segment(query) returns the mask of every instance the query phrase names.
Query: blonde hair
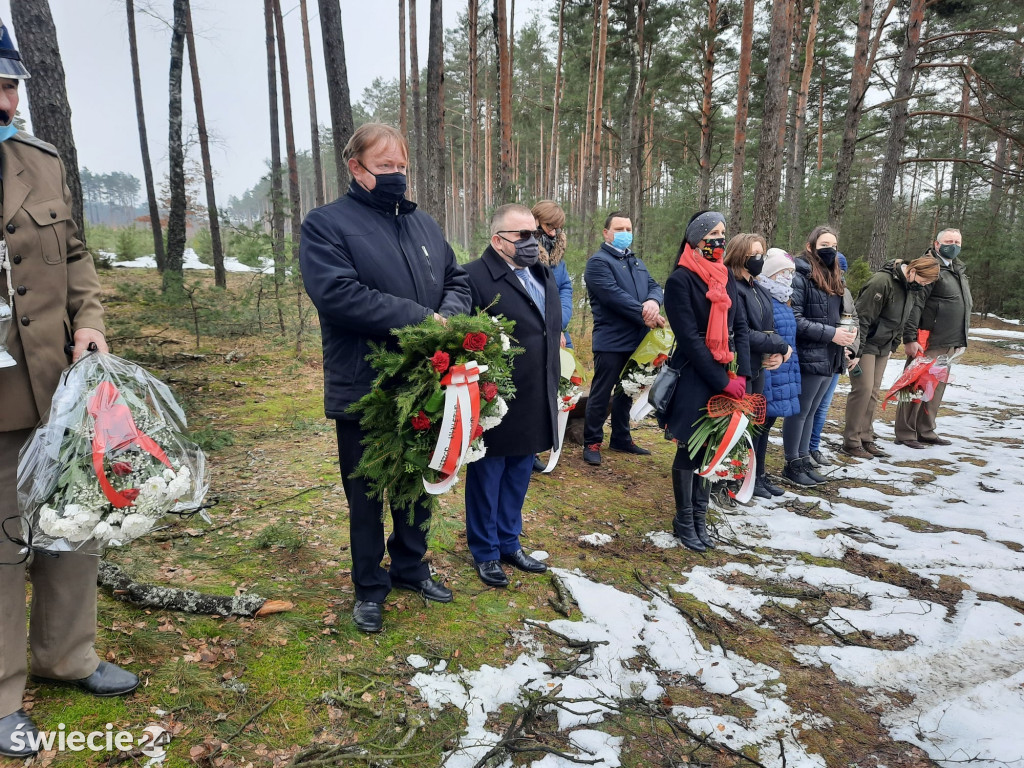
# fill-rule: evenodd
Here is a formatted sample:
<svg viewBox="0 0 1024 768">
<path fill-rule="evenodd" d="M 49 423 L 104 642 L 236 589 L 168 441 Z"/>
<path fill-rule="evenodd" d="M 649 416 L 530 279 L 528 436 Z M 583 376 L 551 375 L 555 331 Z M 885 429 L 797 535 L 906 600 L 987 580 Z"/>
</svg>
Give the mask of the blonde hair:
<svg viewBox="0 0 1024 768">
<path fill-rule="evenodd" d="M 391 126 L 381 123 L 365 123 L 355 130 L 345 147 L 342 156 L 346 164 L 352 159 L 360 160 L 366 152 L 380 144 L 398 146 L 403 152 L 407 161 L 409 156 L 408 145 L 407 141 L 400 131 Z"/>
<path fill-rule="evenodd" d="M 740 279 L 741 273 L 750 257 L 750 252 L 754 243 L 761 243 L 763 255 L 767 247 L 766 240 L 762 235 L 755 233 L 740 233 L 731 238 L 726 247 L 723 264 L 731 269 L 735 278 Z"/>
<path fill-rule="evenodd" d="M 536 202 L 531 211 L 539 224 L 546 225 L 558 229 L 563 227 L 566 220 L 566 216 L 564 211 L 556 202 L 547 199 Z"/>
</svg>

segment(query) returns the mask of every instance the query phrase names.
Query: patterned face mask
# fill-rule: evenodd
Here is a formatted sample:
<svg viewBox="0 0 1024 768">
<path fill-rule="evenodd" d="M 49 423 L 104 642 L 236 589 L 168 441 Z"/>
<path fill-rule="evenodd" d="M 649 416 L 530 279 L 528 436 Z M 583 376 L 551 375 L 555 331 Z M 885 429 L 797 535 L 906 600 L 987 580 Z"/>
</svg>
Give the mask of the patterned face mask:
<svg viewBox="0 0 1024 768">
<path fill-rule="evenodd" d="M 787 303 L 791 297 L 792 291 L 792 284 L 794 275 L 791 271 L 785 270 L 775 274 L 773 277 L 767 277 L 762 274 L 755 279 L 768 291 L 771 296 L 781 303 Z"/>
</svg>

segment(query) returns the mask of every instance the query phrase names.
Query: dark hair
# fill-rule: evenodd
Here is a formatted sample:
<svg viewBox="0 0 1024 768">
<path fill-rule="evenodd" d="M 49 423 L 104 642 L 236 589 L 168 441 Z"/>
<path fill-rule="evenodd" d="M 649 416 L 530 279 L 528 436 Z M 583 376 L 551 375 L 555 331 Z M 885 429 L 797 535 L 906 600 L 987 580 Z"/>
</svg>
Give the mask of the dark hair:
<svg viewBox="0 0 1024 768">
<path fill-rule="evenodd" d="M 844 283 L 837 256 L 830 270 L 817 255 L 816 244 L 819 238 L 826 233 L 837 237 L 835 230 L 827 225 L 820 225 L 812 230 L 808 237 L 802 255 L 810 266 L 810 279 L 819 288 L 832 295 L 842 296 L 844 292 Z"/>
<path fill-rule="evenodd" d="M 602 227 L 606 230 L 610 228 L 611 223 L 614 218 L 622 218 L 629 219 L 630 217 L 622 211 L 614 211 L 609 213 L 605 220 L 604 227 Z"/>
</svg>

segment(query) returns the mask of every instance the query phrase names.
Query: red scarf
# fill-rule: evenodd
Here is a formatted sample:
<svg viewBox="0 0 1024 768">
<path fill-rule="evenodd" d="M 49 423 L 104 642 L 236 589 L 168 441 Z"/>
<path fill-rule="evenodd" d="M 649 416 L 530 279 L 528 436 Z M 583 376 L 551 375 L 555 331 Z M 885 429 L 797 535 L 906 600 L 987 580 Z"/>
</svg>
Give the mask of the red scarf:
<svg viewBox="0 0 1024 768">
<path fill-rule="evenodd" d="M 711 303 L 705 342 L 715 361 L 728 365 L 734 358 L 734 354 L 729 348 L 729 334 L 728 311 L 732 304 L 726 288 L 729 274 L 728 268 L 719 260 L 709 261 L 702 254 L 686 244 L 678 262 L 679 266 L 685 267 L 697 275 L 709 287 L 706 296 Z"/>
</svg>

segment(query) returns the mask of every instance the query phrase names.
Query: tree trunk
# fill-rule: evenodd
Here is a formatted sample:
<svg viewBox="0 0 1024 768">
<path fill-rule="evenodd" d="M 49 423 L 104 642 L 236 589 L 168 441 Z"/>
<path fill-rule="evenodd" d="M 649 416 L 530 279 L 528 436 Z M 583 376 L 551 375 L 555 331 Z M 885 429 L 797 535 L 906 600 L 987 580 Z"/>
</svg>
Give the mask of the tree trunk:
<svg viewBox="0 0 1024 768">
<path fill-rule="evenodd" d="M 423 147 L 424 140 L 421 107 L 420 77 L 418 51 L 416 0 L 408 0 L 409 8 L 409 27 L 410 61 L 411 68 L 410 77 L 410 87 L 412 92 L 414 127 L 413 147 L 414 153 L 412 160 L 414 179 L 414 195 L 416 200 L 422 200 L 425 192 L 424 188 L 425 162 Z"/>
<path fill-rule="evenodd" d="M 645 98 L 646 84 L 645 49 L 645 26 L 649 0 L 637 0 L 635 31 L 638 85 L 629 106 L 630 110 L 629 121 L 631 141 L 628 160 L 630 168 L 628 194 L 628 209 L 633 219 L 634 228 L 639 230 L 642 242 L 645 230 L 640 223 L 643 217 L 643 173 L 646 162 L 647 147 L 644 116 L 641 106 Z"/>
<path fill-rule="evenodd" d="M 594 212 L 598 204 L 598 189 L 601 176 L 601 155 L 603 119 L 603 101 L 605 66 L 607 53 L 608 21 L 609 0 L 601 0 L 597 66 L 595 76 L 594 123 L 589 170 L 589 188 L 586 215 L 591 216 Z M 592 231 L 592 226 L 587 228 Z"/>
<path fill-rule="evenodd" d="M 512 76 L 505 0 L 494 0 L 494 7 L 492 18 L 495 36 L 499 82 L 499 113 L 500 155 L 498 185 L 498 194 L 503 201 L 511 200 L 513 163 L 512 158 L 512 111 L 511 107 L 512 89 Z"/>
<path fill-rule="evenodd" d="M 399 62 L 400 66 L 399 83 L 399 106 L 400 132 L 408 139 L 407 102 L 407 83 L 408 73 L 406 53 L 407 48 L 406 41 L 406 5 L 405 0 L 399 0 Z"/>
<path fill-rule="evenodd" d="M 915 66 L 920 45 L 921 30 L 927 0 L 911 0 L 904 46 L 899 66 L 885 157 L 882 168 L 868 257 L 872 270 L 880 269 L 885 260 L 887 239 L 896 177 L 899 170 L 905 144 L 908 113 L 908 98 L 911 94 Z"/>
<path fill-rule="evenodd" d="M 281 0 L 273 0 L 273 7 L 277 38 L 278 55 L 280 66 L 282 105 L 285 131 L 285 142 L 288 171 L 289 195 L 291 218 L 291 240 L 293 261 L 298 262 L 300 233 L 302 220 L 300 202 L 299 181 L 290 95 L 290 82 L 287 58 L 287 53 L 281 5 Z"/>
<path fill-rule="evenodd" d="M 275 287 L 279 289 L 279 285 L 285 281 L 285 258 L 283 198 L 281 170 L 277 77 L 274 22 L 274 0 L 264 0 L 268 87 L 271 153 L 270 185 L 271 191 L 271 230 L 275 268 Z M 278 301 L 280 329 L 284 333 L 283 318 L 280 313 L 280 305 Z M 332 5 L 331 0 L 327 0 L 326 5 Z M 339 151 L 336 145 L 335 152 Z"/>
<path fill-rule="evenodd" d="M 427 212 L 436 219 L 442 230 L 446 231 L 446 219 L 447 183 L 445 169 L 445 153 L 444 122 L 445 118 L 444 85 L 443 33 L 442 0 L 430 0 L 430 14 L 427 69 L 426 120 L 425 187 L 420 196 Z"/>
<path fill-rule="evenodd" d="M 129 43 L 139 135 L 150 220 L 154 243 L 154 253 L 158 270 L 162 272 L 166 261 L 161 223 L 148 144 L 148 137 L 144 112 L 135 23 L 134 0 L 126 0 Z"/>
<path fill-rule="evenodd" d="M 849 193 L 853 161 L 856 148 L 857 134 L 870 74 L 869 57 L 869 44 L 874 4 L 874 0 L 860 0 L 860 7 L 851 76 L 849 97 L 846 111 L 842 141 L 836 164 L 834 180 L 830 197 L 828 219 L 831 226 L 839 233 Z"/>
<path fill-rule="evenodd" d="M 559 107 L 562 90 L 562 62 L 564 39 L 564 13 L 566 0 L 560 0 L 559 5 L 558 28 L 558 38 L 555 73 L 555 79 L 552 100 L 552 119 L 550 135 L 550 146 L 548 160 L 547 176 L 544 186 L 545 194 L 552 199 L 556 196 L 557 166 L 557 149 L 559 126 Z"/>
<path fill-rule="evenodd" d="M 728 231 L 734 233 L 742 231 L 745 153 L 747 120 L 749 104 L 749 87 L 752 52 L 754 0 L 744 0 L 741 30 L 741 44 L 739 66 L 737 81 L 737 103 L 734 132 L 734 156 L 732 172 L 730 206 Z"/>
<path fill-rule="evenodd" d="M 224 256 L 221 239 L 219 216 L 215 198 L 213 175 L 200 78 L 196 54 L 194 35 L 190 5 L 186 0 L 186 36 L 197 121 L 197 125 L 205 185 L 215 279 L 215 285 L 226 289 L 226 274 L 224 266 Z"/>
<path fill-rule="evenodd" d="M 799 233 L 800 225 L 801 204 L 806 166 L 806 118 L 809 88 L 814 65 L 814 51 L 817 25 L 820 8 L 820 0 L 813 0 L 804 49 L 804 60 L 802 74 L 796 100 L 795 118 L 793 128 L 793 147 L 786 176 L 786 187 L 790 243 L 795 242 L 794 237 Z"/>
<path fill-rule="evenodd" d="M 711 146 L 712 138 L 711 113 L 716 41 L 718 24 L 718 0 L 708 0 L 708 33 L 705 42 L 703 61 L 703 94 L 700 118 L 701 135 L 699 165 L 698 196 L 698 208 L 704 210 L 710 207 Z"/>
<path fill-rule="evenodd" d="M 778 210 L 781 166 L 778 139 L 780 130 L 784 125 L 786 102 L 790 26 L 789 5 L 792 0 L 774 0 L 764 102 L 764 116 L 761 127 L 753 208 L 752 230 L 763 235 L 769 243 L 774 241 Z"/>
<path fill-rule="evenodd" d="M 325 204 L 324 184 L 317 114 L 316 98 L 309 26 L 308 21 L 307 0 L 300 0 L 300 8 L 308 95 L 311 137 L 311 155 L 312 159 L 315 206 L 319 207 Z"/>
<path fill-rule="evenodd" d="M 347 188 L 349 179 L 347 165 L 343 157 L 343 151 L 354 130 L 346 63 L 342 21 L 339 0 L 319 0 L 323 45 L 328 86 L 338 194 Z"/>
<path fill-rule="evenodd" d="M 468 0 L 469 50 L 468 59 L 469 81 L 469 107 L 468 111 L 470 127 L 469 176 L 470 189 L 464 190 L 467 200 L 467 208 L 466 217 L 471 228 L 475 228 L 478 216 L 479 188 L 479 121 L 478 64 L 479 0 Z M 472 229 L 467 235 L 467 247 L 469 246 Z"/>
<path fill-rule="evenodd" d="M 82 191 L 77 154 L 71 123 L 71 111 L 67 96 L 64 68 L 59 50 L 55 26 L 47 0 L 12 0 L 10 4 L 12 19 L 22 60 L 31 77 L 26 81 L 33 131 L 37 137 L 55 146 L 65 166 L 67 184 L 71 192 L 71 216 L 84 243 L 86 237 Z"/>
<path fill-rule="evenodd" d="M 1008 144 L 1007 135 L 999 134 L 997 138 L 989 204 L 992 220 L 998 219 L 1004 196 L 1004 171 L 1008 156 Z"/>
<path fill-rule="evenodd" d="M 167 260 L 162 282 L 164 292 L 180 291 L 183 284 L 183 257 L 186 240 L 186 196 L 184 172 L 184 152 L 182 142 L 182 76 L 186 21 L 188 13 L 188 0 L 174 0 L 169 79 L 169 135 L 168 150 L 170 201 L 168 221 L 168 237 Z"/>
<path fill-rule="evenodd" d="M 600 22 L 599 18 L 600 0 L 594 0 L 594 10 L 590 56 L 586 110 L 583 117 L 583 129 L 581 133 L 581 141 L 578 167 L 577 196 L 577 209 L 580 215 L 584 220 L 584 230 L 589 229 L 586 212 L 588 208 L 587 197 L 587 176 L 588 160 L 590 152 L 589 148 L 592 141 L 592 115 L 594 92 L 594 82 L 596 69 L 598 33 Z"/>
</svg>

